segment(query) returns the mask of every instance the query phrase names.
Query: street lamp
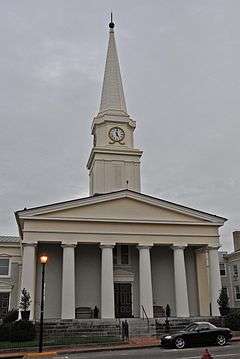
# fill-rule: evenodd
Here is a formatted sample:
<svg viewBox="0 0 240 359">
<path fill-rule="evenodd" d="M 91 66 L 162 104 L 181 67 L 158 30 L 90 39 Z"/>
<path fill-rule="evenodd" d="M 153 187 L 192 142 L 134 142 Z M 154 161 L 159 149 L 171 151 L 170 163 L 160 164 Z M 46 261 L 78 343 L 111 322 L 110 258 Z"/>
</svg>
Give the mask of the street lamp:
<svg viewBox="0 0 240 359">
<path fill-rule="evenodd" d="M 43 347 L 43 326 L 44 308 L 44 293 L 45 275 L 45 266 L 47 262 L 48 258 L 45 254 L 40 257 L 40 261 L 42 266 L 42 271 L 41 290 L 41 306 L 40 323 L 39 342 L 39 351 L 41 354 Z"/>
</svg>

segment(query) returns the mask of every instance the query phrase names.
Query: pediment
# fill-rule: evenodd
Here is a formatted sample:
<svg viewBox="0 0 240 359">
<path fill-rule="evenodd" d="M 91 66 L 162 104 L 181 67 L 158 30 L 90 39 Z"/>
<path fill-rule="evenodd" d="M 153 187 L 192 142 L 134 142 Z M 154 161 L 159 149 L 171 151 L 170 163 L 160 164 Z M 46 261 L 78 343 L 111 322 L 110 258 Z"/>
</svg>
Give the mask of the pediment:
<svg viewBox="0 0 240 359">
<path fill-rule="evenodd" d="M 173 223 L 201 223 L 205 224 L 209 223 L 224 224 L 225 218 L 215 216 L 186 207 L 142 194 L 126 190 L 93 197 L 89 197 L 85 199 L 42 207 L 35 209 L 24 211 L 24 218 L 31 217 L 39 219 L 79 220 L 114 221 L 154 222 Z M 21 211 L 19 216 L 21 219 Z"/>
<path fill-rule="evenodd" d="M 48 217 L 55 218 L 69 218 L 76 219 L 80 218 L 93 219 L 116 219 L 118 220 L 123 219 L 132 220 L 165 221 L 190 221 L 195 222 L 199 220 L 197 218 L 188 215 L 171 210 L 146 203 L 135 200 L 131 198 L 121 198 L 119 199 L 112 200 L 105 202 L 101 202 L 90 205 L 69 209 L 62 210 L 51 213 L 48 214 Z M 41 215 L 44 217 L 46 215 Z"/>
</svg>

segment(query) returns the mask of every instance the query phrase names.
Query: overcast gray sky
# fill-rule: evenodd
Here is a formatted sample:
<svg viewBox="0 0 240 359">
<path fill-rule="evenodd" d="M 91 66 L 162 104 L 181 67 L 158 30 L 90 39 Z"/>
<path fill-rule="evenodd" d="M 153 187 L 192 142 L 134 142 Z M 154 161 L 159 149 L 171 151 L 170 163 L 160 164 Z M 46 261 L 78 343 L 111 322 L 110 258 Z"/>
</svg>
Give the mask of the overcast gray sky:
<svg viewBox="0 0 240 359">
<path fill-rule="evenodd" d="M 240 228 L 240 67 L 240 0 L 234 0 L 118 0 L 114 1 L 48 0 L 0 0 L 0 234 L 18 234 L 13 212 L 19 209 L 88 195 L 88 176 L 86 165 L 92 142 L 90 128 L 92 119 L 98 110 L 108 37 L 109 11 L 114 11 L 115 31 L 128 110 L 129 114 L 137 121 L 136 140 L 137 146 L 145 151 L 142 161 L 142 192 L 229 218 L 222 235 L 224 248 L 231 249 L 232 231 Z"/>
</svg>

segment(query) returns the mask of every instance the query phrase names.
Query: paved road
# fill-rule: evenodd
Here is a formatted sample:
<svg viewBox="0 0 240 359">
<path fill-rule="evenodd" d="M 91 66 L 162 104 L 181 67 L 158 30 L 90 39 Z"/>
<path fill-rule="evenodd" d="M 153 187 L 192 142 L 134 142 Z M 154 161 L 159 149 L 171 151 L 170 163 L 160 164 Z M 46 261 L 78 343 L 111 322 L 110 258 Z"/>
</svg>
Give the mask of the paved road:
<svg viewBox="0 0 240 359">
<path fill-rule="evenodd" d="M 152 348 L 150 349 L 137 349 L 114 351 L 108 351 L 91 353 L 87 353 L 67 355 L 58 358 L 61 359 L 105 359 L 119 359 L 126 358 L 137 359 L 163 359 L 167 358 L 172 359 L 200 359 L 202 355 L 204 348 L 189 348 L 181 350 L 173 349 Z M 240 358 L 240 343 L 231 343 L 233 344 L 223 347 L 210 347 L 209 350 L 214 358 L 225 359 L 236 359 Z"/>
</svg>

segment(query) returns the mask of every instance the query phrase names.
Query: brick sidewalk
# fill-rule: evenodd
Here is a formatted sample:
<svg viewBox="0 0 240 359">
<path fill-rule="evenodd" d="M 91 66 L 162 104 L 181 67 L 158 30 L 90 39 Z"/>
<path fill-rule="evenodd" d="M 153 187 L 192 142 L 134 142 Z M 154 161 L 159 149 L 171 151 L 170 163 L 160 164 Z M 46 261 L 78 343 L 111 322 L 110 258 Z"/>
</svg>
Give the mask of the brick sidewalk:
<svg viewBox="0 0 240 359">
<path fill-rule="evenodd" d="M 96 352 L 117 350 L 136 349 L 147 348 L 159 346 L 160 340 L 153 337 L 142 337 L 138 338 L 133 338 L 128 342 L 124 342 L 120 344 L 100 346 L 91 346 L 67 347 L 59 349 L 55 347 L 56 348 L 49 348 L 43 353 L 38 353 L 37 351 L 33 352 L 22 352 L 0 353 L 0 359 L 7 358 L 20 358 L 24 357 L 28 358 L 41 357 L 53 357 L 58 355 L 78 353 Z M 234 337 L 231 341 L 240 341 L 240 337 Z"/>
</svg>

